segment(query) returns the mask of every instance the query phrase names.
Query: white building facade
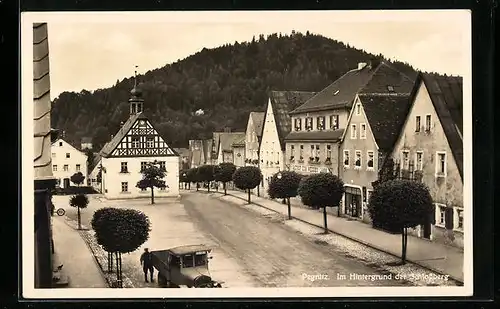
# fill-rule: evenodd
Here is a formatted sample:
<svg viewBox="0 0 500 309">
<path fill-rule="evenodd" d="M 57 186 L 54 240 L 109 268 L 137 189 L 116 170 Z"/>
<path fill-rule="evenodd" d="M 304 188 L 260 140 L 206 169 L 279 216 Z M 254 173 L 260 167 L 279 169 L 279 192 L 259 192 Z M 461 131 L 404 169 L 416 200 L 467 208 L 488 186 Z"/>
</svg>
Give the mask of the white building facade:
<svg viewBox="0 0 500 309">
<path fill-rule="evenodd" d="M 51 144 L 52 168 L 53 174 L 59 187 L 64 188 L 71 186 L 77 186 L 70 179 L 73 174 L 80 172 L 87 178 L 87 155 L 64 140 L 60 138 Z M 86 178 L 84 183 L 88 183 Z"/>
<path fill-rule="evenodd" d="M 143 105 L 142 92 L 135 86 L 131 92 L 130 107 L 130 116 L 113 139 L 104 146 L 100 153 L 102 159 L 96 167 L 96 172 L 101 171 L 101 177 L 95 177 L 101 179 L 101 183 L 96 183 L 96 186 L 101 186 L 103 195 L 108 199 L 150 198 L 151 189 L 142 189 L 135 187 L 142 178 L 141 170 L 152 163 L 164 170 L 166 174 L 164 179 L 167 188 L 154 188 L 154 197 L 179 197 L 179 155 L 163 139 L 143 112 Z"/>
</svg>

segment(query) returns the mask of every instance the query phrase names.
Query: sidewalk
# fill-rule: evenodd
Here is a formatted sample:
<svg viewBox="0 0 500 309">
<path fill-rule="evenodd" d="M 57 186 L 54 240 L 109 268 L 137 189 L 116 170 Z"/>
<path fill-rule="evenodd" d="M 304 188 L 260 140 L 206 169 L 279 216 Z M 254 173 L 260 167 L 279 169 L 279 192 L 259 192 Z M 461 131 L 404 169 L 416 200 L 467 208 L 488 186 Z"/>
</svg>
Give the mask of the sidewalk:
<svg viewBox="0 0 500 309">
<path fill-rule="evenodd" d="M 410 236 L 408 238 L 407 259 L 408 261 L 440 273 L 449 275 L 454 279 L 463 283 L 463 268 L 464 258 L 463 253 L 460 249 L 436 243 L 416 237 Z M 368 224 L 353 220 L 351 221 L 341 217 L 327 213 L 328 227 L 330 231 L 364 244 L 368 246 L 399 257 L 401 256 L 401 235 L 395 235 L 374 229 Z M 298 205 L 301 202 L 296 199 L 292 205 L 291 215 L 297 219 L 319 227 L 324 227 L 322 212 L 308 208 L 302 204 Z M 279 202 L 252 195 L 251 198 L 252 203 L 265 207 L 287 216 L 287 207 Z M 248 197 L 246 193 L 232 190 L 228 190 L 228 194 L 246 200 Z"/>
<path fill-rule="evenodd" d="M 64 217 L 53 217 L 53 235 L 56 259 L 63 265 L 63 270 L 69 277 L 69 288 L 109 288 L 93 256 L 88 247 L 78 232 L 67 225 L 64 221 Z"/>
</svg>

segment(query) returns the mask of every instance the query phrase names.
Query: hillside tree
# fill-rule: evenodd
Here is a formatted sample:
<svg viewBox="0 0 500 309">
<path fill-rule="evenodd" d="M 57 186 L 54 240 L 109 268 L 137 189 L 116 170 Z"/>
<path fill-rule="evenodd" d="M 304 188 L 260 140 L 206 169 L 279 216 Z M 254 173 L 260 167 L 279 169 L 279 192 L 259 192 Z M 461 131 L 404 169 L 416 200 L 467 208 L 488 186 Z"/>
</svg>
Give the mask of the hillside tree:
<svg viewBox="0 0 500 309">
<path fill-rule="evenodd" d="M 262 174 L 259 168 L 254 166 L 244 166 L 237 169 L 234 173 L 232 179 L 235 186 L 240 189 L 247 191 L 248 195 L 248 203 L 251 204 L 251 190 L 258 186 L 260 183 L 262 178 Z"/>
<path fill-rule="evenodd" d="M 236 166 L 232 163 L 228 163 L 224 162 L 225 163 L 220 163 L 215 170 L 214 177 L 215 180 L 223 183 L 224 195 L 227 195 L 227 183 L 231 181 L 236 170 Z"/>
</svg>

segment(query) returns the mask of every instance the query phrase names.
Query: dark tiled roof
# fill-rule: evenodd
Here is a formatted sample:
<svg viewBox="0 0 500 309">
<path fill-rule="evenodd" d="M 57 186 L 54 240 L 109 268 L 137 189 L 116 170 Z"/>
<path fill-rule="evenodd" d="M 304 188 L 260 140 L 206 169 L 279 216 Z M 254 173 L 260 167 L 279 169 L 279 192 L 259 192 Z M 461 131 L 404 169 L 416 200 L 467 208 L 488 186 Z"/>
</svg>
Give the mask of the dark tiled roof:
<svg viewBox="0 0 500 309">
<path fill-rule="evenodd" d="M 251 118 L 253 122 L 256 132 L 258 138 L 260 138 L 262 136 L 263 126 L 264 122 L 265 112 L 251 112 L 249 118 Z"/>
<path fill-rule="evenodd" d="M 411 105 L 411 95 L 400 96 L 384 95 L 359 95 L 365 113 L 370 127 L 380 151 L 390 152 L 392 149 L 400 133 Z"/>
<path fill-rule="evenodd" d="M 230 133 L 222 133 L 219 135 L 220 147 L 220 151 L 232 151 L 232 144 L 237 143 L 241 140 L 245 138 L 245 132 L 232 132 Z"/>
<path fill-rule="evenodd" d="M 90 167 L 89 165 L 89 170 L 92 171 L 95 167 L 96 165 L 97 167 L 97 163 L 98 165 L 101 159 L 101 155 L 100 157 L 99 153 L 93 153 L 94 161 L 93 159 L 93 163 Z"/>
<path fill-rule="evenodd" d="M 357 93 L 370 79 L 376 70 L 377 69 L 371 69 L 367 66 L 360 70 L 356 69 L 346 73 L 334 82 L 318 93 L 302 105 L 290 112 L 292 114 L 303 113 L 303 112 L 324 110 L 334 108 L 350 107 Z"/>
<path fill-rule="evenodd" d="M 378 67 L 371 78 L 362 89 L 359 94 L 387 94 L 391 93 L 404 94 L 410 95 L 414 88 L 415 82 L 415 76 L 410 77 L 399 71 L 391 65 L 383 61 Z M 389 86 L 394 89 L 389 90 Z"/>
<path fill-rule="evenodd" d="M 289 112 L 300 106 L 316 94 L 314 92 L 294 91 L 271 91 L 269 97 L 270 95 L 270 103 L 272 104 L 272 108 L 282 151 L 285 147 L 284 139 L 291 130 L 291 118 Z M 264 119 L 265 122 L 265 116 Z"/>
<path fill-rule="evenodd" d="M 343 134 L 344 129 L 320 131 L 298 132 L 293 132 L 289 133 L 285 139 L 287 141 L 327 141 L 336 142 L 340 140 Z"/>
<path fill-rule="evenodd" d="M 462 138 L 463 122 L 463 82 L 462 77 L 450 76 L 440 76 L 436 74 L 422 73 L 420 76 L 423 80 L 428 91 L 444 131 L 460 173 L 463 178 L 463 142 Z"/>
</svg>

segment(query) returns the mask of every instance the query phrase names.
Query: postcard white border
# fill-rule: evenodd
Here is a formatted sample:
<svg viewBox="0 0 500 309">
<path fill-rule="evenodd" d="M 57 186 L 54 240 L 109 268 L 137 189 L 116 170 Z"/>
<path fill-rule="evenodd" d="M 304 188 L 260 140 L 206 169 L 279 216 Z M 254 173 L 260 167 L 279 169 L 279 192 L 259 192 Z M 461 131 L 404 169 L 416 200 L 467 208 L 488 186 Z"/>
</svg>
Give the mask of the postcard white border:
<svg viewBox="0 0 500 309">
<path fill-rule="evenodd" d="M 82 289 L 34 289 L 34 236 L 32 232 L 34 228 L 33 215 L 34 208 L 33 199 L 34 186 L 33 155 L 33 142 L 22 143 L 22 159 L 23 175 L 22 192 L 23 196 L 22 213 L 22 233 L 21 237 L 23 245 L 22 268 L 22 298 L 36 298 L 48 299 L 69 298 L 247 298 L 351 297 L 464 296 L 473 295 L 472 232 L 473 228 L 471 220 L 464 220 L 464 287 L 404 287 L 284 288 L 244 288 L 210 289 Z M 21 42 L 22 102 L 29 102 L 22 105 L 22 141 L 33 141 L 33 109 L 30 104 L 33 100 L 33 39 L 32 24 L 38 22 L 54 23 L 71 21 L 88 23 L 145 22 L 150 23 L 165 22 L 167 13 L 169 23 L 201 22 L 226 23 L 257 23 L 261 20 L 271 20 L 281 23 L 291 23 L 298 18 L 304 18 L 304 14 L 317 23 L 324 23 L 334 15 L 335 21 L 348 23 L 378 21 L 434 20 L 443 17 L 443 13 L 454 14 L 452 19 L 463 19 L 463 30 L 464 38 L 471 38 L 471 15 L 469 10 L 425 10 L 391 11 L 378 10 L 374 11 L 297 11 L 253 12 L 249 11 L 237 12 L 81 12 L 25 12 L 21 13 Z M 472 218 L 472 75 L 471 40 L 463 39 L 463 50 L 469 60 L 468 72 L 463 76 L 464 114 L 463 124 L 464 166 L 464 205 L 465 218 Z"/>
</svg>

